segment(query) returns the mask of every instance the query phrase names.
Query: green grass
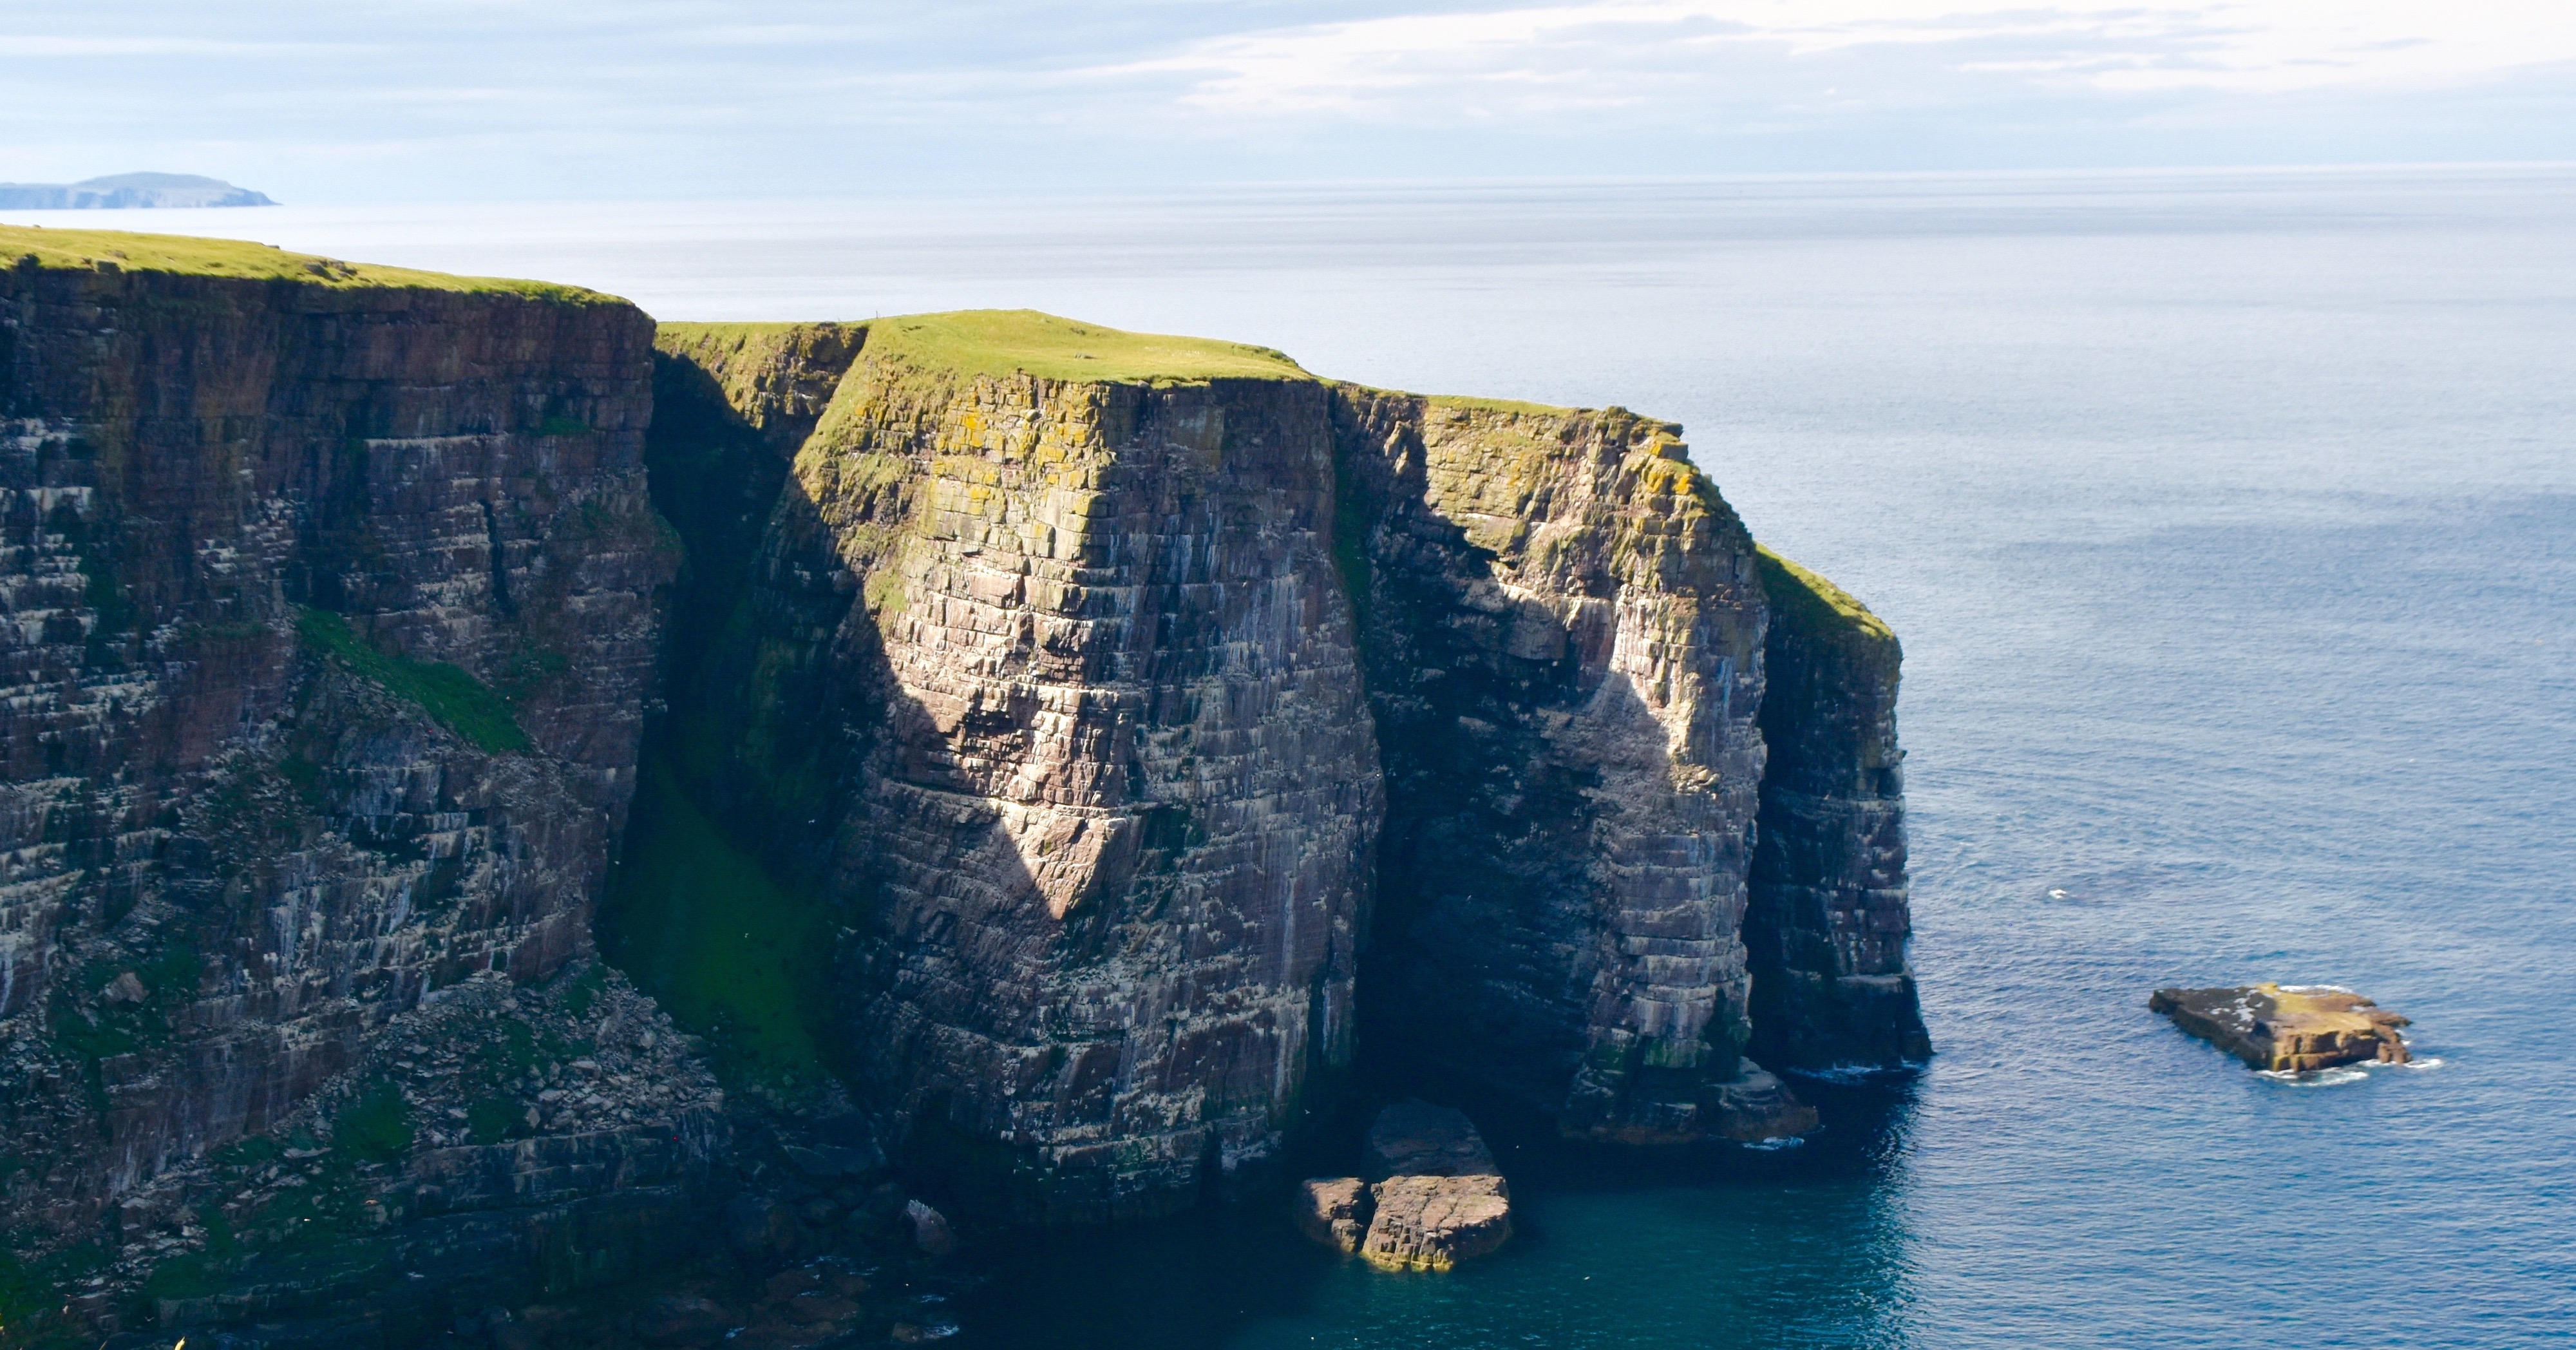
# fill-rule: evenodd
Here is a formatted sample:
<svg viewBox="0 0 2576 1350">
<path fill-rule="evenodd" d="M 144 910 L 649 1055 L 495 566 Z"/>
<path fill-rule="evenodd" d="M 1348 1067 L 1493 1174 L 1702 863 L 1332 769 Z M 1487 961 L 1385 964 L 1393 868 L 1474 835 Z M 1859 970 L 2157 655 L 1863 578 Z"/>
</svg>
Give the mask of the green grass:
<svg viewBox="0 0 2576 1350">
<path fill-rule="evenodd" d="M 392 693 L 416 702 L 447 728 L 489 753 L 524 753 L 531 748 L 506 699 L 465 670 L 445 663 L 428 663 L 387 655 L 368 643 L 338 614 L 307 606 L 299 608 L 298 629 L 306 643 L 346 662 L 359 673 Z"/>
<path fill-rule="evenodd" d="M 1272 349 L 1208 339 L 1128 332 L 1027 310 L 976 310 L 885 318 L 870 323 L 862 359 L 893 358 L 918 367 L 996 376 L 1024 373 L 1046 379 L 1126 383 L 1181 383 L 1220 379 L 1309 380 L 1313 378 L 1288 357 Z"/>
<path fill-rule="evenodd" d="M 1583 410 L 1516 400 L 1450 395 L 1424 395 L 1427 406 L 1433 409 L 1454 409 L 1536 416 L 1567 417 L 1580 414 Z"/>
<path fill-rule="evenodd" d="M 818 1076 L 822 1061 L 807 1017 L 819 1007 L 828 932 L 817 905 L 789 895 L 773 883 L 754 858 L 733 846 L 710 819 L 687 799 L 667 765 L 648 766 L 632 808 L 626 852 L 612 877 L 603 923 L 603 946 L 607 956 L 691 1030 L 709 1037 L 728 1058 L 762 1078 Z"/>
<path fill-rule="evenodd" d="M 489 1145 L 499 1143 L 525 1132 L 524 1108 L 512 1099 L 495 1097 L 478 1100 L 468 1107 L 468 1131 L 471 1142 L 477 1145 Z"/>
<path fill-rule="evenodd" d="M 409 1152 L 414 1138 L 414 1130 L 400 1089 L 389 1082 L 372 1086 L 342 1109 L 334 1121 L 332 1136 L 333 1148 L 344 1159 L 374 1162 L 396 1162 Z"/>
<path fill-rule="evenodd" d="M 1764 546 L 1757 549 L 1758 562 L 1767 595 L 1774 608 L 1789 610 L 1817 631 L 1840 632 L 1868 640 L 1893 640 L 1894 632 L 1862 603 L 1830 581 Z"/>
<path fill-rule="evenodd" d="M 418 270 L 346 262 L 284 251 L 273 246 L 241 241 L 107 231 L 0 226 L 0 268 L 18 264 L 31 255 L 40 268 L 92 270 L 104 262 L 128 271 L 258 280 L 283 280 L 344 290 L 394 288 L 511 295 L 572 304 L 623 304 L 623 300 L 582 288 L 538 281 L 459 276 Z"/>
</svg>

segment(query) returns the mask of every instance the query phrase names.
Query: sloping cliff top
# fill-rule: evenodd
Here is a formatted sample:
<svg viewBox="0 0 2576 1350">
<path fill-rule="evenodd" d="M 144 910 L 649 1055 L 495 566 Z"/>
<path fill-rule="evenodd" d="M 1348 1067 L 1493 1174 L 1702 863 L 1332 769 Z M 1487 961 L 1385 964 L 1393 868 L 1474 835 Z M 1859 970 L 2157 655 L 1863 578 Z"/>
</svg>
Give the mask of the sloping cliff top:
<svg viewBox="0 0 2576 1350">
<path fill-rule="evenodd" d="M 1766 547 L 1759 547 L 1758 556 L 1769 598 L 1776 607 L 1797 610 L 1809 631 L 1838 633 L 1865 643 L 1894 642 L 1894 632 L 1864 604 L 1828 580 Z"/>
<path fill-rule="evenodd" d="M 290 252 L 255 242 L 127 232 L 0 226 L 0 265 L 26 266 L 30 257 L 40 269 L 98 270 L 104 266 L 130 271 L 258 280 L 287 280 L 339 289 L 397 288 L 472 293 L 503 293 L 576 304 L 623 304 L 621 299 L 575 286 L 524 280 L 458 276 L 430 271 L 348 262 Z"/>
<path fill-rule="evenodd" d="M 873 357 L 894 357 L 918 366 L 997 376 L 1020 372 L 1046 379 L 1120 383 L 1186 383 L 1217 379 L 1309 380 L 1314 378 L 1284 354 L 1268 348 L 1201 338 L 1129 332 L 1028 310 L 975 310 L 885 318 L 870 324 L 867 351 Z"/>
</svg>

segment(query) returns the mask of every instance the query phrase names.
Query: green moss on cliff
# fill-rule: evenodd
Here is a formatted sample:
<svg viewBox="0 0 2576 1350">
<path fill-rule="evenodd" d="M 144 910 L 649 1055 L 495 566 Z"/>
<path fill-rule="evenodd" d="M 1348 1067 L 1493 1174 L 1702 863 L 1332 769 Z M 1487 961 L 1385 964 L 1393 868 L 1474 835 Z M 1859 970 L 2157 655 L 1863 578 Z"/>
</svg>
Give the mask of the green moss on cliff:
<svg viewBox="0 0 2576 1350">
<path fill-rule="evenodd" d="M 675 322 L 658 324 L 655 347 L 662 356 L 681 362 L 711 379 L 725 406 L 748 427 L 765 430 L 775 411 L 774 395 L 804 385 L 808 393 L 819 397 L 846 370 L 866 335 L 866 325 L 851 323 L 703 323 Z"/>
<path fill-rule="evenodd" d="M 633 805 L 625 853 L 614 870 L 603 914 L 603 952 L 693 1031 L 715 1039 L 728 1067 L 746 1067 L 758 1077 L 815 1076 L 822 1061 L 808 1024 L 808 1011 L 825 1006 L 819 992 L 828 933 L 819 909 L 781 890 L 750 855 L 736 848 L 688 798 L 666 764 L 647 767 Z"/>
<path fill-rule="evenodd" d="M 121 270 L 256 280 L 283 280 L 338 289 L 398 288 L 454 292 L 512 294 L 534 299 L 581 304 L 624 303 L 617 298 L 577 287 L 536 281 L 461 276 L 403 268 L 358 264 L 285 251 L 253 242 L 109 231 L 0 226 L 0 266 L 25 266 L 29 257 L 40 268 L 96 271 L 107 265 Z"/>
<path fill-rule="evenodd" d="M 1758 548 L 1757 555 L 1767 596 L 1775 611 L 1786 611 L 1810 632 L 1820 636 L 1839 635 L 1874 644 L 1895 641 L 1893 631 L 1863 604 L 1830 581 L 1764 546 Z"/>
<path fill-rule="evenodd" d="M 300 607 L 297 628 L 304 641 L 316 649 L 344 660 L 358 673 L 395 694 L 418 703 L 442 724 L 488 753 L 525 753 L 531 745 L 504 698 L 465 670 L 449 664 L 420 662 L 387 655 L 369 644 L 336 613 L 311 607 Z"/>
<path fill-rule="evenodd" d="M 900 359 L 920 367 L 994 376 L 1024 373 L 1046 379 L 1125 383 L 1192 382 L 1225 378 L 1305 381 L 1313 378 L 1288 357 L 1272 349 L 1207 339 L 1128 332 L 1026 310 L 977 310 L 878 319 L 869 326 L 866 354 Z"/>
</svg>

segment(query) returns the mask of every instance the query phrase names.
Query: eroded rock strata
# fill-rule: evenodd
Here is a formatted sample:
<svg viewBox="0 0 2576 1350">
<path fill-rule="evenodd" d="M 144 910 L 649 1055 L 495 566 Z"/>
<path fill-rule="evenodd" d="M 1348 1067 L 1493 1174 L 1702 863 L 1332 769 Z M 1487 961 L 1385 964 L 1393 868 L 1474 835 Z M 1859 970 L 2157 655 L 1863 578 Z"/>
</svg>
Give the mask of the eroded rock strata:
<svg viewBox="0 0 2576 1350">
<path fill-rule="evenodd" d="M 589 950 L 591 908 L 625 812 L 658 634 L 653 597 L 673 559 L 647 504 L 639 450 L 648 414 L 650 320 L 623 302 L 563 288 L 368 270 L 249 246 L 13 229 L 0 238 L 0 750 L 0 1101 L 11 1323 L 55 1311 L 29 1288 L 68 1286 L 74 1311 L 110 1328 L 136 1276 L 213 1228 L 239 1236 L 312 1217 L 160 1184 L 309 1116 L 314 1093 L 368 1071 L 383 1037 L 424 997 L 483 971 L 540 984 Z"/>
<path fill-rule="evenodd" d="M 1275 352 L 990 312 L 842 325 L 665 325 L 587 292 L 363 268 L 243 245 L 13 230 L 0 247 L 0 607 L 0 753 L 0 1123 L 9 1133 L 2 1300 L 71 1294 L 66 1325 L 290 1318 L 277 1346 L 408 1335 L 473 1284 L 500 1305 L 653 1267 L 695 1244 L 733 1263 L 671 1297 L 673 1327 L 749 1298 L 784 1342 L 861 1314 L 807 1323 L 765 1272 L 855 1241 L 914 1262 L 957 1235 L 885 1172 L 875 1140 L 950 1213 L 1064 1223 L 1161 1214 L 1263 1179 L 1368 1048 L 1382 1074 L 1435 1073 L 1515 1095 L 1579 1137 L 1638 1143 L 1795 1134 L 1813 1117 L 1757 1063 L 1897 1063 L 1924 1050 L 1906 973 L 1892 638 L 1837 591 L 1814 623 L 1665 425 L 1628 414 L 1422 398 L 1318 381 Z M 612 860 L 658 910 L 619 909 L 641 991 L 592 959 L 592 922 Z M 334 1300 L 396 1271 L 430 1291 L 343 1327 Z"/>
<path fill-rule="evenodd" d="M 1676 428 L 1616 409 L 1583 412 L 1336 389 L 1336 432 L 1343 448 L 1345 570 L 1363 603 L 1362 643 L 1390 791 L 1367 998 L 1370 1036 L 1425 1062 L 1516 1093 L 1576 1133 L 1632 1143 L 1798 1134 L 1813 1121 L 1776 1080 L 1747 1060 L 1749 979 L 1740 931 L 1764 748 L 1755 720 L 1762 703 L 1765 606 L 1751 536 L 1687 457 Z"/>
<path fill-rule="evenodd" d="M 1344 596 L 1330 556 L 1333 474 L 1324 388 L 1275 355 L 1224 349 L 1168 364 L 1247 373 L 1163 382 L 1059 379 L 959 363 L 940 325 L 914 336 L 894 320 L 873 330 L 812 436 L 797 451 L 723 653 L 718 715 L 732 728 L 719 796 L 797 818 L 825 860 L 817 877 L 854 932 L 840 968 L 838 1042 L 865 1095 L 918 1150 L 1000 1148 L 1014 1179 L 1004 1200 L 1027 1218 L 1100 1220 L 1166 1212 L 1273 1156 L 1322 1079 L 1351 1060 L 1351 990 L 1381 793 Z M 674 325 L 665 347 L 686 354 L 702 335 Z"/>
<path fill-rule="evenodd" d="M 1758 721 L 1767 752 L 1744 932 L 1752 967 L 1752 1053 L 1768 1065 L 1806 1068 L 1891 1068 L 1925 1059 L 1931 1052 L 1906 954 L 1910 930 L 1902 770 L 1895 725 L 1901 651 L 1893 631 L 1831 582 L 1765 549 L 1758 558 L 1771 614 L 1764 647 L 1767 686 Z"/>
</svg>

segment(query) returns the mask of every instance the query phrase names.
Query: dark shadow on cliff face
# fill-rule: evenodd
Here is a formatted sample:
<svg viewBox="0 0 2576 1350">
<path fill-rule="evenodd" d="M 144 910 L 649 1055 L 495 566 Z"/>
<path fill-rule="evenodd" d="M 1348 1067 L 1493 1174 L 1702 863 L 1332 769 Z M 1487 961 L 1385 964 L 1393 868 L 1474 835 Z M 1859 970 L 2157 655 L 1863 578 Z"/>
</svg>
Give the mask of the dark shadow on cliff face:
<svg viewBox="0 0 2576 1350">
<path fill-rule="evenodd" d="M 958 1344 L 976 1350 L 1202 1350 L 1255 1343 L 1503 1348 L 1544 1342 L 1563 1319 L 1563 1300 L 1592 1307 L 1602 1281 L 1613 1281 L 1621 1309 L 1582 1326 L 1605 1344 L 1898 1344 L 1887 1323 L 1900 1306 L 1907 1235 L 1897 1201 L 1898 1163 L 1914 1100 L 1911 1079 L 1798 1083 L 1825 1122 L 1802 1146 L 1767 1152 L 1730 1144 L 1643 1150 L 1560 1139 L 1551 1119 L 1488 1089 L 1439 1078 L 1406 1083 L 1401 1091 L 1465 1108 L 1495 1152 L 1514 1190 L 1516 1235 L 1497 1254 L 1450 1274 L 1387 1274 L 1318 1247 L 1296 1233 L 1283 1195 L 1104 1234 L 1026 1233 L 981 1257 L 991 1280 L 957 1302 Z M 1358 1133 L 1384 1096 L 1359 1096 L 1325 1137 L 1335 1142 L 1301 1157 L 1309 1175 L 1355 1171 Z M 1686 1340 L 1669 1339 L 1677 1317 L 1706 1316 Z"/>
<path fill-rule="evenodd" d="M 687 549 L 664 658 L 665 707 L 648 728 L 633 819 L 600 918 L 602 951 L 711 1043 L 721 1073 L 793 1113 L 773 1123 L 791 1134 L 816 1127 L 816 1109 L 888 1118 L 898 1104 L 871 1096 L 862 1076 L 867 999 L 882 986 L 876 874 L 867 837 L 870 787 L 904 750 L 940 733 L 896 677 L 833 527 L 791 467 L 822 411 L 750 425 L 700 365 L 656 353 L 656 418 L 647 447 L 656 504 Z M 935 1095 L 906 1134 L 880 1141 L 916 1187 L 959 1214 L 1009 1210 L 1012 1180 L 1028 1170 L 1023 1151 L 950 1128 Z M 1005 891 L 1037 893 L 986 804 L 957 793 L 958 839 Z M 828 1103 L 834 1083 L 851 1095 Z"/>
<path fill-rule="evenodd" d="M 1357 983 L 1358 1075 L 1362 1090 L 1396 1095 L 1440 1072 L 1441 1062 L 1469 1062 L 1477 1080 L 1510 1087 L 1527 1106 L 1557 1106 L 1583 1051 L 1590 971 L 1545 974 L 1546 943 L 1515 941 L 1553 929 L 1588 928 L 1589 915 L 1563 912 L 1562 898 L 1586 893 L 1591 789 L 1599 775 L 1544 755 L 1525 723 L 1527 709 L 1577 705 L 1583 696 L 1583 644 L 1573 641 L 1555 662 L 1521 660 L 1479 648 L 1491 620 L 1461 612 L 1460 596 L 1474 585 L 1492 586 L 1494 554 L 1469 542 L 1465 529 L 1428 508 L 1425 456 L 1415 436 L 1407 454 L 1388 456 L 1363 443 L 1336 407 L 1336 559 L 1348 590 L 1386 778 L 1387 812 L 1379 843 L 1375 909 Z M 1493 791 L 1498 770 L 1512 777 L 1512 792 Z"/>
<path fill-rule="evenodd" d="M 830 819 L 837 816 L 828 735 L 803 736 L 792 764 L 757 763 L 764 771 L 745 781 L 746 710 L 738 696 L 747 674 L 741 652 L 765 600 L 763 544 L 777 515 L 814 529 L 812 504 L 787 488 L 791 456 L 813 423 L 808 417 L 763 430 L 750 426 L 701 367 L 655 354 L 656 414 L 645 446 L 655 507 L 682 537 L 686 560 L 673 594 L 662 664 L 664 708 L 647 727 L 632 821 L 599 915 L 601 949 L 696 1032 L 712 1039 L 718 1062 L 731 1074 L 782 1087 L 814 1086 L 830 1068 L 830 947 L 836 920 L 823 884 Z M 776 714 L 826 727 L 828 650 L 806 650 L 791 664 L 774 663 Z M 841 618 L 828 594 L 798 630 L 831 632 Z M 780 779 L 794 783 L 796 801 L 783 804 Z"/>
</svg>

